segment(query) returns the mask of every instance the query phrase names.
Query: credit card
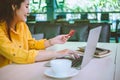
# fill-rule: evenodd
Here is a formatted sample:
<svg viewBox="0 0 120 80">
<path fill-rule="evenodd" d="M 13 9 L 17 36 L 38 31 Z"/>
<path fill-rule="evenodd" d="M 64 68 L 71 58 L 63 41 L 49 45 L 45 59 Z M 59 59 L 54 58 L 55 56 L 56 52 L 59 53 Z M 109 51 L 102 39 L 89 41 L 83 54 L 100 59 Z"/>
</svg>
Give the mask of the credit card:
<svg viewBox="0 0 120 80">
<path fill-rule="evenodd" d="M 74 29 L 71 29 L 68 35 L 69 37 L 70 35 L 70 37 L 74 35 L 75 31 Z"/>
</svg>

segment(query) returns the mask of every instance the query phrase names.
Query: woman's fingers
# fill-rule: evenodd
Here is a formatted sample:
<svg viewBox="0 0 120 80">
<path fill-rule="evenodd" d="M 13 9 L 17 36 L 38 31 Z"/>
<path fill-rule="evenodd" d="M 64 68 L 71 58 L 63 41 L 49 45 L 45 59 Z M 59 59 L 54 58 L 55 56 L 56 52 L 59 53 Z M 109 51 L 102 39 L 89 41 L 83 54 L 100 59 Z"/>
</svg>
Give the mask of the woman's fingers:
<svg viewBox="0 0 120 80">
<path fill-rule="evenodd" d="M 62 39 L 65 41 L 66 41 L 71 37 L 69 35 L 65 35 L 65 37 L 64 35 Z"/>
</svg>

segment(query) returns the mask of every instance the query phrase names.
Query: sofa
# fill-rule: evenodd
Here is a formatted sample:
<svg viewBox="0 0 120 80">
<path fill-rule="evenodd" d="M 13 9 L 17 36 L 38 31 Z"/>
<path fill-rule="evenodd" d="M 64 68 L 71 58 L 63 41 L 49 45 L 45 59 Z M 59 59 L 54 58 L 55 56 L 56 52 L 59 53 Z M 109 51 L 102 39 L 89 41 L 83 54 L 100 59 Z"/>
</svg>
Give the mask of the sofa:
<svg viewBox="0 0 120 80">
<path fill-rule="evenodd" d="M 35 39 L 38 39 L 39 37 L 39 39 L 44 38 L 49 39 L 61 34 L 68 34 L 71 29 L 72 29 L 76 30 L 75 34 L 67 41 L 75 41 L 86 42 L 87 40 L 90 29 L 100 26 L 102 26 L 101 34 L 100 35 L 99 42 L 109 42 L 110 36 L 110 25 L 106 23 L 98 23 L 100 24 L 96 23 L 95 24 L 93 23 L 83 23 L 85 22 L 80 23 L 82 22 L 78 23 L 80 22 L 70 24 L 69 22 L 58 22 L 60 23 L 52 22 L 44 21 L 44 22 L 28 23 L 27 23 L 30 30 L 33 36 L 33 37 L 37 35 L 38 35 L 38 38 Z M 40 36 L 42 33 L 42 37 Z"/>
</svg>

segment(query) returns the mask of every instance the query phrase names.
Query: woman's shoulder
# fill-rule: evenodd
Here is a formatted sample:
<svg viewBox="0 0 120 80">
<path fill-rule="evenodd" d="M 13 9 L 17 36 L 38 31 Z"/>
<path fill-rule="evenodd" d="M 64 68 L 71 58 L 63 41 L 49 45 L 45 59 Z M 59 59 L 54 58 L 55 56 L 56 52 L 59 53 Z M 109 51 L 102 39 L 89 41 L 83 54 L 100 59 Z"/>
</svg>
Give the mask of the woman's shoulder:
<svg viewBox="0 0 120 80">
<path fill-rule="evenodd" d="M 4 22 L 0 22 L 0 31 L 6 29 L 6 23 Z"/>
<path fill-rule="evenodd" d="M 1 21 L 0 23 L 0 27 L 3 26 L 7 25 L 6 24 L 5 21 Z"/>
</svg>

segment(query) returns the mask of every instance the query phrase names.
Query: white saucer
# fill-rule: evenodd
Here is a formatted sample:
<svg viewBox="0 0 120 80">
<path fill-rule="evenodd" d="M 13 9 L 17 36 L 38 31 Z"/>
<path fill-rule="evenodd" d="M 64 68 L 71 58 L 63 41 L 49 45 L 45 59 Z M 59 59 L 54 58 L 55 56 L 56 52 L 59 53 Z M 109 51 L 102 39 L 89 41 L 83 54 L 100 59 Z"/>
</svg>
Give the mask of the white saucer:
<svg viewBox="0 0 120 80">
<path fill-rule="evenodd" d="M 50 77 L 57 78 L 67 78 L 72 77 L 78 74 L 79 72 L 80 71 L 74 68 L 71 68 L 71 69 L 68 75 L 62 76 L 55 75 L 51 68 L 50 68 L 46 70 L 45 70 L 44 74 Z"/>
</svg>

